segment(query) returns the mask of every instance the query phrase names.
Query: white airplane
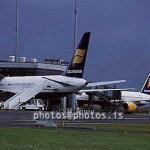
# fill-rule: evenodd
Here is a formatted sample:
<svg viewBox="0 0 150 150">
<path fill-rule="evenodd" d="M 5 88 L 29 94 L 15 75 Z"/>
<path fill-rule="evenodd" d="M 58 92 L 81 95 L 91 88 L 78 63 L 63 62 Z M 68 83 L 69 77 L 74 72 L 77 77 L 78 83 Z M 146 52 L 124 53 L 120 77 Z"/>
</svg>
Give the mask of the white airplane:
<svg viewBox="0 0 150 150">
<path fill-rule="evenodd" d="M 97 82 L 92 82 L 87 84 L 86 87 L 86 88 L 90 88 L 85 90 L 84 89 L 79 91 L 77 95 L 76 96 L 77 101 L 78 100 L 82 100 L 80 101 L 84 100 L 88 100 L 89 99 L 89 95 L 85 93 L 89 93 L 87 92 L 91 93 L 100 92 L 110 91 L 117 90 L 115 89 L 96 89 L 97 87 L 102 86 L 111 85 L 115 84 L 116 85 L 117 84 L 126 82 L 126 80 L 117 80 L 113 81 L 109 81 Z M 122 90 L 124 89 L 116 89 L 118 90 Z"/>
<path fill-rule="evenodd" d="M 84 33 L 80 42 L 70 63 L 66 71 L 63 75 L 54 75 L 42 76 L 38 76 L 8 77 L 2 77 L 0 81 L 0 91 L 14 93 L 14 96 L 13 96 L 4 102 L 4 109 L 17 109 L 22 103 L 27 101 L 33 97 L 35 96 L 39 98 L 47 98 L 55 96 L 56 97 L 63 97 L 71 93 L 77 92 L 78 91 L 86 86 L 88 82 L 84 79 L 82 79 L 85 63 L 87 52 L 90 36 L 90 32 L 85 32 L 87 33 Z"/>
<path fill-rule="evenodd" d="M 124 110 L 129 111 L 127 112 L 132 112 L 136 110 L 138 106 L 140 106 L 148 104 L 150 101 L 150 74 L 149 74 L 141 90 L 142 91 L 137 92 L 133 91 L 122 91 L 121 94 L 121 99 L 124 101 L 123 106 Z"/>
<path fill-rule="evenodd" d="M 113 91 L 121 91 L 121 101 L 123 101 L 123 105 L 122 105 L 124 110 L 127 112 L 132 112 L 136 111 L 138 106 L 144 105 L 150 102 L 150 73 L 146 80 L 141 90 L 142 91 L 137 92 L 133 91 L 128 91 L 128 89 L 92 89 L 84 90 L 84 89 L 79 91 L 80 93 L 80 94 L 76 96 L 77 101 L 80 101 L 85 100 L 85 101 L 89 100 L 89 95 L 91 94 L 95 94 L 93 93 L 98 92 L 102 93 L 100 92 Z M 103 85 L 107 85 L 102 83 L 105 83 L 105 82 L 99 82 L 97 83 L 93 83 L 90 85 L 86 85 L 89 87 L 91 86 L 93 88 L 93 87 L 99 85 L 97 84 Z M 116 82 L 114 81 L 107 81 L 106 83 L 108 83 L 109 85 L 109 82 L 113 84 Z"/>
</svg>

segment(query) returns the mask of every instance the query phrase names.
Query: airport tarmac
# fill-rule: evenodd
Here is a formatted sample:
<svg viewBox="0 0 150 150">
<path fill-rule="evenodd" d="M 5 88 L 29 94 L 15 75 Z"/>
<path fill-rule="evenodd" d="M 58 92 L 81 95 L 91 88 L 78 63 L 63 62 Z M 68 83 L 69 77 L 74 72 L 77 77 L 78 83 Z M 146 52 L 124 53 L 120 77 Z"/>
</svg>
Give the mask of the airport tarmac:
<svg viewBox="0 0 150 150">
<path fill-rule="evenodd" d="M 23 111 L 5 110 L 1 110 L 0 113 L 0 127 L 38 127 L 34 124 L 36 123 L 33 119 L 33 115 L 34 111 Z M 118 120 L 113 119 L 101 120 L 103 119 L 98 120 L 94 120 L 90 119 L 86 120 L 87 119 L 81 120 L 65 120 L 65 123 L 70 125 L 85 124 L 106 124 L 117 123 L 134 124 L 150 124 L 150 114 L 125 114 L 124 117 L 124 119 Z M 54 120 L 54 122 L 58 123 L 62 122 L 62 120 Z"/>
</svg>

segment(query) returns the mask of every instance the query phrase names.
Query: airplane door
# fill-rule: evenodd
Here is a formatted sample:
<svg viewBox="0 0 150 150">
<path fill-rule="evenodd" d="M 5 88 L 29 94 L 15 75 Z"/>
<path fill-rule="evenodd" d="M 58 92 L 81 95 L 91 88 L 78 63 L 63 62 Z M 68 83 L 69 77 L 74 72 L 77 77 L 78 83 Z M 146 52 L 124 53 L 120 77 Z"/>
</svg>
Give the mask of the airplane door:
<svg viewBox="0 0 150 150">
<path fill-rule="evenodd" d="M 47 80 L 45 80 L 44 85 L 44 90 L 54 90 L 55 88 L 55 82 Z"/>
</svg>

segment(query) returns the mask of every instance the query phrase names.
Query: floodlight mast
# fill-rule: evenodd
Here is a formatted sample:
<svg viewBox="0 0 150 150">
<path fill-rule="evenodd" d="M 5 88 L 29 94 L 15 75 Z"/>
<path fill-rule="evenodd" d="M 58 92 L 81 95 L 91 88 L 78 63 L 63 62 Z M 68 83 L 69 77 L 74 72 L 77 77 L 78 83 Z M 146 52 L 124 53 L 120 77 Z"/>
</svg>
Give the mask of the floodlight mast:
<svg viewBox="0 0 150 150">
<path fill-rule="evenodd" d="M 77 34 L 77 12 L 78 14 L 77 5 L 77 0 L 74 0 L 74 50 L 76 48 L 76 44 Z"/>
<path fill-rule="evenodd" d="M 16 0 L 16 25 L 15 29 L 16 33 L 16 38 L 15 51 L 15 62 L 18 62 L 19 52 L 19 44 L 18 46 L 19 42 L 19 33 L 18 29 L 19 25 L 18 22 L 19 24 L 18 20 L 19 22 L 18 17 L 18 0 Z"/>
</svg>

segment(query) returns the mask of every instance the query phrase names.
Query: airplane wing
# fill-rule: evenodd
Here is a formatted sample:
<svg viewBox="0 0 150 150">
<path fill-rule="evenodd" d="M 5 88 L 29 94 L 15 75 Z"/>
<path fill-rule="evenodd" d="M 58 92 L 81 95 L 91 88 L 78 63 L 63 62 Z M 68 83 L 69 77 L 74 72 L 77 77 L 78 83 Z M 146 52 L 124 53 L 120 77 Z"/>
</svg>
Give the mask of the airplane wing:
<svg viewBox="0 0 150 150">
<path fill-rule="evenodd" d="M 39 93 L 43 90 L 43 82 L 41 81 L 32 85 L 28 88 L 24 89 L 20 92 L 16 94 L 10 98 L 6 101 L 4 103 L 4 108 L 7 109 L 12 109 L 16 108 L 22 104 L 22 103 L 27 101 Z"/>
<path fill-rule="evenodd" d="M 96 82 L 88 83 L 86 87 L 90 87 L 101 86 L 114 84 L 123 83 L 127 81 L 125 80 L 118 80 L 114 81 L 108 81 L 100 82 Z"/>
<path fill-rule="evenodd" d="M 86 92 L 84 93 L 88 92 L 87 93 L 100 92 L 113 91 L 125 91 L 134 90 L 134 88 L 125 88 L 123 89 L 93 89 L 81 90 L 78 92 Z"/>
</svg>

